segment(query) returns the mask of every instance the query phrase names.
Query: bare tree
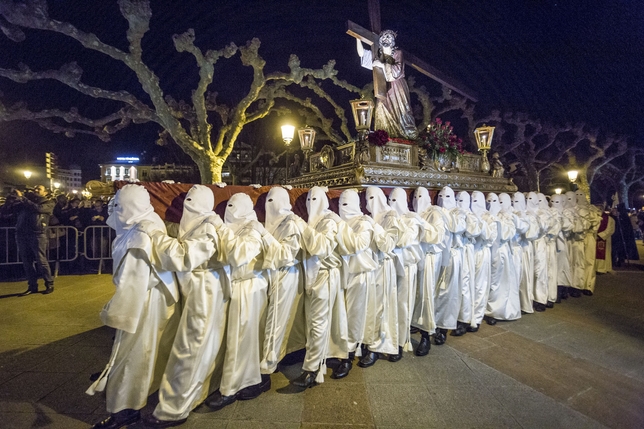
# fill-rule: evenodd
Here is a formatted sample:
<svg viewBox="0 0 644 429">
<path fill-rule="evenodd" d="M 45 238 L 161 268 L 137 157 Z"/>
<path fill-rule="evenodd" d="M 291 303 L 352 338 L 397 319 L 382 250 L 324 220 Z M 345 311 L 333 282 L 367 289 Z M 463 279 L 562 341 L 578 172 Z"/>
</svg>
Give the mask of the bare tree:
<svg viewBox="0 0 644 429">
<path fill-rule="evenodd" d="M 30 120 L 49 130 L 72 137 L 78 134 L 93 135 L 107 142 L 112 135 L 132 123 L 154 122 L 162 128 L 159 141 L 173 140 L 199 167 L 202 183 L 221 182 L 221 170 L 244 127 L 277 111 L 285 110 L 275 102 L 282 100 L 299 105 L 309 124 L 317 127 L 320 135 L 336 143 L 351 139 L 345 112 L 320 85 L 320 81 L 329 81 L 351 93 L 363 94 L 363 90 L 338 79 L 334 60 L 330 61 L 320 69 L 302 68 L 298 56 L 292 55 L 288 62 L 289 72 L 264 72 L 266 61 L 259 55 L 260 41 L 254 38 L 241 48 L 232 43 L 222 49 L 203 51 L 195 45 L 195 35 L 192 29 L 172 37 L 176 51 L 190 53 L 197 66 L 199 81 L 189 102 L 175 99 L 161 90 L 160 79 L 142 60 L 142 39 L 149 29 L 152 11 L 148 0 L 118 0 L 120 13 L 128 22 L 128 52 L 102 42 L 95 34 L 83 32 L 70 23 L 62 22 L 50 17 L 46 0 L 0 0 L 0 28 L 7 37 L 18 43 L 25 39 L 23 28 L 43 30 L 61 34 L 78 42 L 86 49 L 95 51 L 123 64 L 135 73 L 143 91 L 149 96 L 149 101 L 142 101 L 126 90 L 112 91 L 84 84 L 82 80 L 83 70 L 76 62 L 70 62 L 55 70 L 35 71 L 21 63 L 17 69 L 0 68 L 0 75 L 19 83 L 42 80 L 56 80 L 83 94 L 94 98 L 119 102 L 123 105 L 116 111 L 100 119 L 91 119 L 84 116 L 75 108 L 65 111 L 57 109 L 31 111 L 24 102 L 9 106 L 0 103 L 0 120 Z M 238 54 L 243 66 L 252 68 L 253 74 L 250 88 L 236 105 L 230 106 L 218 102 L 216 92 L 208 90 L 214 79 L 214 66 L 221 58 L 230 59 Z M 328 102 L 332 106 L 333 118 L 326 117 L 309 96 L 302 97 L 287 89 L 292 87 L 311 92 L 318 99 Z"/>
</svg>

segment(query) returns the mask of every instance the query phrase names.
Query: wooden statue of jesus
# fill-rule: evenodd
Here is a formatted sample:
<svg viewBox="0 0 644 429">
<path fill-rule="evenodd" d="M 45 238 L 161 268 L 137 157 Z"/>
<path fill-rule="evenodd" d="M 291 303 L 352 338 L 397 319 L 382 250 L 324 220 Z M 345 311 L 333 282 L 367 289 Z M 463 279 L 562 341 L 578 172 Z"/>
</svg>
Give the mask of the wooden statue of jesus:
<svg viewBox="0 0 644 429">
<path fill-rule="evenodd" d="M 360 39 L 357 39 L 357 48 L 358 54 L 361 58 L 361 66 L 374 71 L 374 94 L 376 98 L 375 121 L 375 130 L 384 129 L 390 136 L 413 140 L 417 138 L 418 134 L 411 108 L 409 89 L 404 76 L 404 64 L 402 56 L 402 51 L 395 46 L 396 33 L 391 30 L 384 30 L 379 37 L 377 58 L 375 58 L 371 50 L 365 50 Z"/>
</svg>

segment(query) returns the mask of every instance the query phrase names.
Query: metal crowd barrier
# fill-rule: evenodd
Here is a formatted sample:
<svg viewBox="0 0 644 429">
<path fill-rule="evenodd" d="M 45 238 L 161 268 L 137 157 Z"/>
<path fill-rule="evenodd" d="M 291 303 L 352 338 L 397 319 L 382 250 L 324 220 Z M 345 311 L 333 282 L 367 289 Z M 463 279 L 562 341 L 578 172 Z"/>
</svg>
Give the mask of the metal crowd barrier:
<svg viewBox="0 0 644 429">
<path fill-rule="evenodd" d="M 80 232 L 73 226 L 49 226 L 45 232 L 48 239 L 47 256 L 49 262 L 55 264 L 54 275 L 58 275 L 61 262 L 72 262 L 82 255 L 85 259 L 99 261 L 99 274 L 101 274 L 105 260 L 111 259 L 111 243 L 115 236 L 115 232 L 109 226 L 100 225 L 86 227 L 84 231 Z M 0 227 L 0 266 L 22 264 L 18 249 L 15 227 Z M 83 247 L 79 249 L 80 236 L 82 236 Z"/>
<path fill-rule="evenodd" d="M 112 259 L 111 248 L 111 244 L 115 237 L 115 230 L 108 226 L 104 225 L 99 225 L 95 226 L 87 226 L 83 232 L 84 239 L 83 254 L 86 260 L 99 260 L 98 274 L 102 273 L 104 261 Z"/>
</svg>

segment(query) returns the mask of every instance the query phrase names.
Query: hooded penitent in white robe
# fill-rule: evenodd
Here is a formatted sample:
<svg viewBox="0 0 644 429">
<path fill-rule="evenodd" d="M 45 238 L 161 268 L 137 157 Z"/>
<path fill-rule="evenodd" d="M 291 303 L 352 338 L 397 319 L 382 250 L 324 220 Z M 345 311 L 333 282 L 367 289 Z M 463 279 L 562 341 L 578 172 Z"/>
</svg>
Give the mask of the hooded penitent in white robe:
<svg viewBox="0 0 644 429">
<path fill-rule="evenodd" d="M 458 321 L 466 325 L 476 326 L 474 319 L 475 271 L 476 273 L 474 242 L 481 233 L 483 227 L 483 223 L 472 211 L 470 207 L 471 203 L 471 198 L 468 192 L 462 191 L 457 194 L 457 208 L 464 214 L 466 222 L 466 228 L 463 237 L 463 262 L 461 280 L 462 297 Z"/>
<path fill-rule="evenodd" d="M 342 192 L 339 199 L 339 215 L 345 222 L 339 225 L 338 243 L 344 262 L 343 278 L 344 290 L 347 312 L 348 334 L 348 351 L 352 353 L 357 351 L 360 344 L 364 344 L 368 346 L 376 344 L 380 337 L 379 327 L 374 320 L 378 305 L 376 301 L 375 279 L 378 266 L 375 254 L 371 246 L 374 233 L 373 220 L 362 213 L 360 206 L 360 198 L 356 190 L 349 189 Z M 350 227 L 353 233 L 343 230 L 345 225 Z"/>
<path fill-rule="evenodd" d="M 225 356 L 220 391 L 223 396 L 232 396 L 244 388 L 259 384 L 261 380 L 260 365 L 266 314 L 268 281 L 266 269 L 276 269 L 271 257 L 279 253 L 279 245 L 257 220 L 252 201 L 247 194 L 238 193 L 231 196 L 228 201 L 224 217 L 225 227 L 221 227 L 221 241 L 226 260 L 230 267 L 231 295 L 228 312 Z"/>
<path fill-rule="evenodd" d="M 303 291 L 304 293 L 303 252 L 301 248 L 301 234 L 297 225 L 299 217 L 293 213 L 289 195 L 286 189 L 279 187 L 272 187 L 266 196 L 265 209 L 265 226 L 267 230 L 281 245 L 280 267 L 275 270 L 269 270 L 269 287 L 268 292 L 269 298 L 261 365 L 261 373 L 270 374 L 276 370 L 278 363 L 287 353 L 304 348 L 306 340 Z"/>
<path fill-rule="evenodd" d="M 345 301 L 341 288 L 341 277 L 342 257 L 334 250 L 337 244 L 338 224 L 339 217 L 330 210 L 325 188 L 312 187 L 307 195 L 308 227 L 303 233 L 305 246 L 310 256 L 306 262 L 305 310 L 308 332 L 305 360 L 302 367 L 303 371 L 317 372 L 316 383 L 323 383 L 326 371 L 326 358 L 346 359 L 348 355 L 348 339 Z"/>
<path fill-rule="evenodd" d="M 389 206 L 397 212 L 404 227 L 403 233 L 399 237 L 394 250 L 397 261 L 397 295 L 398 317 L 398 334 L 399 346 L 405 351 L 413 351 L 410 334 L 411 318 L 415 303 L 417 283 L 418 264 L 424 262 L 424 256 L 420 244 L 424 229 L 422 220 L 417 213 L 409 211 L 406 191 L 401 188 L 396 188 L 391 191 L 388 201 Z"/>
<path fill-rule="evenodd" d="M 579 210 L 579 214 L 586 219 L 588 226 L 584 239 L 585 255 L 584 264 L 583 289 L 594 293 L 596 279 L 596 269 L 595 265 L 596 259 L 596 236 L 602 217 L 601 211 L 596 207 L 590 204 L 586 196 L 583 191 L 577 189 L 576 194 L 577 205 Z"/>
<path fill-rule="evenodd" d="M 434 310 L 434 297 L 436 282 L 439 277 L 441 266 L 441 258 L 442 252 L 445 247 L 445 241 L 449 232 L 446 227 L 446 222 L 442 209 L 431 205 L 431 198 L 427 189 L 420 187 L 414 191 L 413 200 L 414 211 L 419 214 L 424 221 L 435 228 L 436 235 L 434 242 L 427 239 L 420 242 L 425 254 L 425 261 L 418 275 L 418 284 L 414 309 L 412 317 L 412 326 L 431 334 L 435 332 L 436 326 Z"/>
<path fill-rule="evenodd" d="M 584 290 L 585 268 L 585 237 L 590 226 L 589 222 L 585 217 L 581 215 L 577 203 L 577 197 L 574 191 L 570 191 L 565 193 L 565 208 L 571 215 L 574 219 L 571 237 L 569 243 L 569 247 L 572 277 L 572 287 L 580 290 Z"/>
<path fill-rule="evenodd" d="M 551 196 L 551 205 L 553 209 L 553 216 L 555 213 L 560 225 L 560 231 L 556 239 L 557 274 L 556 279 L 558 287 L 570 287 L 572 284 L 572 277 L 569 246 L 572 234 L 573 225 L 575 220 L 573 212 L 569 209 L 565 209 L 566 197 L 565 195 L 556 194 Z"/>
<path fill-rule="evenodd" d="M 471 210 L 482 223 L 479 235 L 474 238 L 474 267 L 473 310 L 472 325 L 480 325 L 485 314 L 489 292 L 491 284 L 491 262 L 493 257 L 497 258 L 496 251 L 498 246 L 493 247 L 497 239 L 499 227 L 499 220 L 487 210 L 485 197 L 482 192 L 474 191 L 471 196 Z M 494 255 L 491 254 L 493 249 Z"/>
<path fill-rule="evenodd" d="M 463 234 L 466 229 L 466 214 L 456 207 L 456 198 L 453 190 L 449 187 L 445 187 L 439 192 L 437 205 L 442 208 L 446 220 L 447 236 L 446 247 L 441 254 L 442 268 L 436 284 L 434 300 L 435 304 L 435 313 L 436 327 L 443 330 L 456 329 L 461 304 L 463 280 L 462 276 L 463 254 Z M 469 279 L 465 283 L 469 285 Z"/>
<path fill-rule="evenodd" d="M 615 220 L 610 214 L 605 212 L 602 216 L 602 220 L 597 234 L 596 267 L 596 271 L 599 273 L 612 273 L 612 236 L 615 231 Z"/>
<path fill-rule="evenodd" d="M 220 246 L 217 230 L 223 223 L 220 217 L 213 212 L 214 202 L 213 192 L 207 186 L 195 185 L 187 192 L 177 240 L 159 231 L 152 236 L 157 264 L 161 269 L 176 271 L 182 299 L 182 315 L 159 391 L 159 403 L 154 411 L 154 416 L 161 420 L 179 420 L 187 418 L 189 412 L 206 399 L 210 387 L 219 388 L 224 354 L 222 346 L 225 332 L 227 308 L 230 294 L 222 265 L 217 259 Z"/>
<path fill-rule="evenodd" d="M 379 262 L 379 267 L 376 271 L 376 288 L 378 308 L 376 319 L 380 332 L 380 340 L 374 345 L 369 347 L 369 351 L 397 355 L 399 351 L 397 289 L 397 276 L 394 249 L 400 236 L 402 236 L 404 227 L 396 211 L 388 206 L 386 198 L 381 188 L 371 186 L 366 188 L 366 207 L 375 223 L 379 225 L 376 229 L 374 243 L 374 250 Z"/>
<path fill-rule="evenodd" d="M 545 238 L 547 254 L 547 268 L 548 302 L 552 303 L 556 302 L 558 293 L 557 272 L 558 272 L 557 257 L 557 238 L 561 229 L 561 223 L 559 219 L 559 213 L 554 209 L 550 207 L 544 193 L 537 194 L 539 205 L 539 211 L 542 215 L 542 220 L 546 228 L 545 234 Z"/>
<path fill-rule="evenodd" d="M 534 289 L 534 250 L 532 242 L 540 236 L 541 232 L 539 221 L 535 215 L 526 211 L 526 207 L 525 196 L 519 192 L 514 193 L 512 202 L 514 211 L 518 218 L 517 225 L 517 231 L 519 234 L 519 243 L 521 247 L 522 260 L 520 265 L 521 269 L 519 282 L 520 290 L 521 310 L 526 313 L 533 313 Z"/>
<path fill-rule="evenodd" d="M 537 193 L 529 191 L 526 203 L 526 211 L 537 219 L 539 226 L 539 236 L 532 241 L 533 246 L 534 276 L 533 301 L 543 305 L 547 304 L 548 298 L 548 268 L 546 234 L 549 224 L 552 220 L 548 213 L 541 211 L 539 207 L 539 201 Z"/>
<path fill-rule="evenodd" d="M 116 237 L 112 244 L 113 266 L 113 280 L 117 291 L 101 312 L 100 317 L 106 325 L 116 329 L 114 344 L 109 362 L 99 378 L 86 392 L 91 395 L 98 391 L 106 390 L 106 405 L 108 412 L 113 414 L 126 409 L 139 410 L 145 406 L 149 395 L 157 390 L 170 353 L 180 315 L 178 305 L 179 293 L 174 276 L 171 272 L 160 271 L 153 266 L 154 258 L 153 246 L 149 235 L 156 229 L 166 231 L 163 222 L 152 208 L 147 190 L 140 185 L 127 185 L 117 191 L 114 201 L 113 210 L 106 223 L 116 231 Z M 138 224 L 149 221 L 142 226 Z"/>
<path fill-rule="evenodd" d="M 504 201 L 502 205 L 500 196 L 490 192 L 486 200 L 489 206 L 489 214 L 497 218 L 497 237 L 491 249 L 491 278 L 485 316 L 499 320 L 515 320 L 521 317 L 518 276 L 517 271 L 520 267 L 513 259 L 513 251 L 520 253 L 520 248 L 518 244 L 514 249 L 510 246 L 516 234 L 515 215 L 512 210 L 510 196 L 502 193 Z"/>
</svg>

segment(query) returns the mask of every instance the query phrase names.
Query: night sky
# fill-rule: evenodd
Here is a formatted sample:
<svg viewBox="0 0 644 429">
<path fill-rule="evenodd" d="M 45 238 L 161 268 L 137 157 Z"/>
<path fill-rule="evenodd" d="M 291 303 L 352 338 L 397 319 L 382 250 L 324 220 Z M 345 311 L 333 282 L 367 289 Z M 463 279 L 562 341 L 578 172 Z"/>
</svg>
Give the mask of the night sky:
<svg viewBox="0 0 644 429">
<path fill-rule="evenodd" d="M 609 131 L 631 135 L 643 147 L 641 126 L 644 72 L 644 3 L 640 0 L 586 1 L 566 2 L 381 0 L 382 27 L 398 31 L 397 44 L 478 92 L 480 109 L 498 108 L 523 111 L 554 122 L 581 121 Z M 292 52 L 300 57 L 303 67 L 317 68 L 335 58 L 339 77 L 361 87 L 370 80 L 372 74 L 359 66 L 354 39 L 345 33 L 347 19 L 369 28 L 366 0 L 202 1 L 151 1 L 153 13 L 150 32 L 144 37 L 144 60 L 160 76 L 162 87 L 176 98 L 188 99 L 198 79 L 192 56 L 175 52 L 171 39 L 172 34 L 195 28 L 197 45 L 204 49 L 220 49 L 231 41 L 239 45 L 256 36 L 263 42 L 259 53 L 267 60 L 266 71 L 287 71 L 287 58 Z M 104 143 L 94 137 L 80 135 L 72 140 L 40 129 L 29 123 L 0 123 L 0 156 L 10 163 L 40 163 L 46 151 L 56 152 L 65 164 L 81 164 L 85 181 L 98 176 L 97 162 L 110 160 L 118 154 L 138 155 L 143 151 L 169 161 L 181 161 L 182 155 L 178 147 L 155 147 L 158 129 L 157 125 L 135 125 L 113 136 L 112 142 Z M 27 40 L 19 44 L 0 38 L 0 68 L 15 68 L 21 60 L 35 70 L 53 69 L 75 59 L 84 70 L 83 82 L 113 90 L 125 89 L 145 99 L 134 74 L 122 65 L 98 53 L 84 51 L 76 41 L 48 33 L 27 30 Z M 96 34 L 105 42 L 126 50 L 126 21 L 120 16 L 116 1 L 100 0 L 50 0 L 50 16 Z M 0 87 L 5 105 L 24 99 L 32 109 L 78 107 L 86 116 L 98 118 L 116 109 L 118 104 L 85 98 L 55 82 L 15 83 L 0 77 Z M 235 101 L 250 82 L 250 72 L 239 64 L 238 57 L 218 63 L 213 90 L 219 90 L 221 99 Z M 427 78 L 408 68 L 407 73 L 434 91 L 438 88 Z M 248 132 L 262 133 L 270 140 L 278 140 L 277 131 L 255 128 Z"/>
</svg>

